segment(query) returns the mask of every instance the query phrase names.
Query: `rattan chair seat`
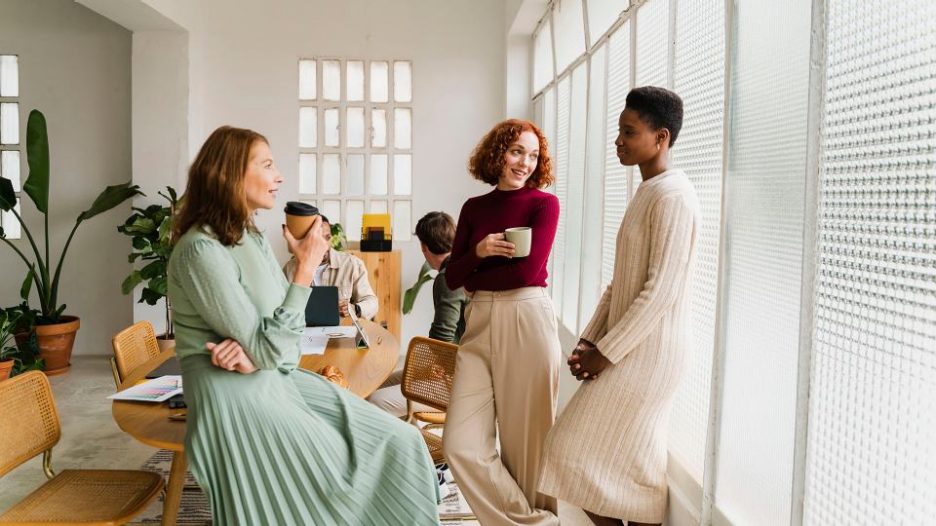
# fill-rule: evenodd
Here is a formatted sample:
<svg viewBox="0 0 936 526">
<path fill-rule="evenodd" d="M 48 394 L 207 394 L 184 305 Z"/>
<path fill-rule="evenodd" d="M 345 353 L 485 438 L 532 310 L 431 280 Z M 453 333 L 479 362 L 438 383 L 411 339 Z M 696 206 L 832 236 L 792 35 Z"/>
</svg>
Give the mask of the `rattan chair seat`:
<svg viewBox="0 0 936 526">
<path fill-rule="evenodd" d="M 414 412 L 413 416 L 416 420 L 424 422 L 431 424 L 444 424 L 446 419 L 446 412 Z"/>
<path fill-rule="evenodd" d="M 32 493 L 0 517 L 0 523 L 35 524 L 93 524 L 106 525 L 126 523 L 145 508 L 163 488 L 163 478 L 156 473 L 141 471 L 99 470 L 65 470 Z"/>
<path fill-rule="evenodd" d="M 438 465 L 445 462 L 445 460 L 442 443 L 442 437 L 426 430 L 420 430 L 430 454 L 431 457 L 434 464 Z"/>
</svg>

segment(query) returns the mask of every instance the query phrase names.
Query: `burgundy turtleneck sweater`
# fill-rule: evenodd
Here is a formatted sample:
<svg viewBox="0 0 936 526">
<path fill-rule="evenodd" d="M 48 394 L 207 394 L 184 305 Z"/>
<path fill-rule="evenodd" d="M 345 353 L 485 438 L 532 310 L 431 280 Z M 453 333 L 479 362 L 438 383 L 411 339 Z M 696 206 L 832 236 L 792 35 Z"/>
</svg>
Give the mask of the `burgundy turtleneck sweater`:
<svg viewBox="0 0 936 526">
<path fill-rule="evenodd" d="M 531 286 L 546 287 L 547 270 L 546 263 L 553 244 L 559 216 L 559 203 L 556 196 L 536 189 L 525 187 L 517 190 L 503 191 L 495 188 L 492 192 L 469 199 L 463 206 L 459 216 L 451 257 L 446 272 L 446 283 L 453 290 L 463 286 L 469 291 L 479 290 L 498 291 Z M 509 258 L 498 256 L 479 258 L 476 254 L 476 246 L 487 234 L 504 232 L 508 228 L 527 226 L 532 227 L 531 255 L 521 258 Z"/>
</svg>

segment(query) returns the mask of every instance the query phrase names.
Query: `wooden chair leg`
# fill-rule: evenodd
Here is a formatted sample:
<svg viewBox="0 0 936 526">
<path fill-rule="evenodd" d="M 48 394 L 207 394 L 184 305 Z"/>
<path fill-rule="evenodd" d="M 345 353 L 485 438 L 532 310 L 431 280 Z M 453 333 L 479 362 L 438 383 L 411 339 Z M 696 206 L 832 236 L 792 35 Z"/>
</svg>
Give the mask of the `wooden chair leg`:
<svg viewBox="0 0 936 526">
<path fill-rule="evenodd" d="M 174 453 L 166 489 L 166 497 L 164 502 L 161 526 L 175 526 L 177 518 L 187 467 L 187 460 L 184 451 L 178 451 Z"/>
</svg>

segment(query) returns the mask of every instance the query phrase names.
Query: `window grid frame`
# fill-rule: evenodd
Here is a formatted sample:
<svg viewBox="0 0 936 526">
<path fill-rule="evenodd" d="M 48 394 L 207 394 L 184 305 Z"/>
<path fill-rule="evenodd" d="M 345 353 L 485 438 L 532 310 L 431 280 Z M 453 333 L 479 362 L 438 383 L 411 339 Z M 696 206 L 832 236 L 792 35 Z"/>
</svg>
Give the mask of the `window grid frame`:
<svg viewBox="0 0 936 526">
<path fill-rule="evenodd" d="M 301 181 L 297 185 L 297 200 L 322 204 L 326 201 L 340 201 L 340 218 L 328 217 L 332 221 L 346 225 L 347 202 L 352 201 L 363 201 L 365 213 L 369 214 L 374 202 L 385 202 L 392 226 L 397 202 L 409 202 L 411 227 L 412 222 L 415 154 L 416 144 L 414 103 L 415 99 L 415 67 L 412 59 L 337 57 L 330 55 L 299 56 L 296 63 L 297 87 L 297 117 L 302 108 L 316 108 L 316 146 L 300 146 L 298 138 L 301 134 L 301 122 L 297 135 L 297 174 L 300 156 L 310 154 L 315 156 L 315 187 L 312 193 L 302 191 Z M 364 112 L 364 147 L 348 147 L 348 108 L 362 108 Z M 371 63 L 387 63 L 387 102 L 376 102 L 371 100 Z M 369 193 L 373 155 L 387 155 L 386 194 L 373 194 Z M 348 101 L 348 62 L 363 62 L 363 101 Z M 410 66 L 410 100 L 406 102 L 395 101 L 395 66 L 396 62 L 407 62 Z M 361 194 L 348 194 L 349 155 L 363 155 L 364 185 Z M 324 96 L 324 62 L 339 62 L 339 100 L 326 100 Z M 324 155 L 339 155 L 339 192 L 326 194 L 322 191 L 325 185 Z M 394 158 L 407 154 L 410 158 L 410 194 L 397 194 Z M 405 149 L 396 146 L 396 109 L 408 109 L 410 113 L 410 147 Z M 315 61 L 315 98 L 300 99 L 301 71 L 303 61 Z M 338 109 L 338 146 L 325 144 L 325 110 Z M 385 146 L 373 147 L 373 110 L 383 110 L 385 114 Z M 408 242 L 413 239 L 412 232 L 399 230 L 393 226 L 393 241 Z M 350 241 L 358 241 L 360 232 L 348 236 Z"/>
<path fill-rule="evenodd" d="M 18 53 L 0 53 L 3 56 L 11 56 L 16 57 L 17 93 L 15 96 L 0 96 L 0 103 L 4 104 L 9 103 L 16 104 L 18 143 L 4 144 L 0 141 L 0 152 L 14 151 L 19 153 L 19 159 L 17 168 L 19 172 L 18 175 L 19 189 L 16 189 L 16 208 L 20 209 L 16 213 L 21 214 L 21 209 L 24 179 L 23 176 L 23 148 L 24 134 L 19 132 L 23 129 L 22 110 L 22 104 L 21 100 L 22 94 L 22 87 L 20 83 L 20 57 Z M 8 218 L 13 217 L 12 221 L 16 221 L 12 211 L 8 212 L 0 213 L 0 227 L 4 227 L 11 220 Z M 12 241 L 22 239 L 22 232 L 15 236 L 10 236 L 6 228 L 4 228 L 5 239 Z M 2 167 L 0 167 L 3 177 L 9 178 L 5 172 L 2 172 Z M 2 153 L 0 153 L 0 162 L 2 162 Z"/>
</svg>

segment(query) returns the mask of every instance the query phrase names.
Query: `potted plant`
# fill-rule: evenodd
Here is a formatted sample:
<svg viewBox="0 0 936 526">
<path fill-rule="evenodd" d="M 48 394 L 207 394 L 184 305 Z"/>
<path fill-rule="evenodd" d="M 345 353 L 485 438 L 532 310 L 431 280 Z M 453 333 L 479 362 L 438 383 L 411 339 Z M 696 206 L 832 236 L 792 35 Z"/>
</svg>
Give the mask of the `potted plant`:
<svg viewBox="0 0 936 526">
<path fill-rule="evenodd" d="M 337 251 L 344 251 L 348 244 L 345 232 L 343 226 L 339 223 L 333 223 L 330 225 L 331 235 L 331 248 Z"/>
<path fill-rule="evenodd" d="M 19 317 L 19 313 L 12 310 L 0 309 L 0 381 L 7 379 L 11 373 L 15 362 L 14 358 L 18 350 L 14 341 L 14 330 L 17 325 Z"/>
<path fill-rule="evenodd" d="M 0 308 L 0 380 L 31 370 L 41 370 L 45 367 L 43 361 L 39 356 L 38 346 L 35 332 L 31 330 L 32 322 L 32 311 L 25 302 L 17 307 Z"/>
<path fill-rule="evenodd" d="M 0 209 L 12 213 L 19 223 L 29 245 L 29 249 L 23 250 L 4 236 L 4 232 L 0 228 L 0 239 L 14 251 L 24 263 L 27 271 L 20 294 L 27 303 L 33 284 L 36 289 L 40 304 L 37 314 L 35 327 L 40 353 L 47 367 L 47 374 L 59 374 L 68 370 L 74 338 L 80 324 L 78 316 L 63 314 L 66 304 L 60 304 L 58 295 L 61 273 L 65 257 L 80 223 L 115 207 L 136 195 L 143 195 L 138 186 L 127 183 L 108 187 L 99 194 L 88 209 L 79 214 L 53 268 L 49 244 L 49 211 L 50 167 L 48 137 L 45 117 L 37 110 L 32 110 L 28 117 L 26 139 L 29 174 L 23 185 L 23 190 L 30 198 L 36 207 L 44 216 L 44 251 L 40 249 L 35 238 L 15 208 L 17 199 L 11 181 L 0 177 Z M 32 253 L 27 255 L 30 248 Z"/>
<path fill-rule="evenodd" d="M 166 333 L 157 337 L 162 351 L 174 345 L 174 332 L 171 305 L 167 297 L 167 265 L 172 252 L 171 233 L 172 229 L 171 222 L 178 201 L 176 191 L 168 185 L 165 192 L 157 193 L 168 202 L 168 206 L 153 204 L 143 208 L 133 207 L 133 213 L 116 230 L 132 238 L 132 250 L 128 258 L 130 263 L 145 263 L 141 268 L 135 269 L 126 277 L 121 286 L 123 294 L 130 294 L 140 283 L 145 284 L 138 302 L 154 306 L 161 300 L 165 300 Z"/>
</svg>

